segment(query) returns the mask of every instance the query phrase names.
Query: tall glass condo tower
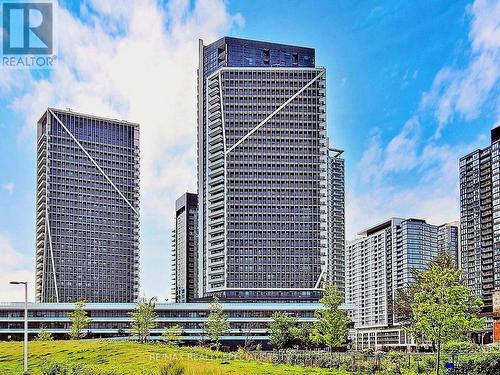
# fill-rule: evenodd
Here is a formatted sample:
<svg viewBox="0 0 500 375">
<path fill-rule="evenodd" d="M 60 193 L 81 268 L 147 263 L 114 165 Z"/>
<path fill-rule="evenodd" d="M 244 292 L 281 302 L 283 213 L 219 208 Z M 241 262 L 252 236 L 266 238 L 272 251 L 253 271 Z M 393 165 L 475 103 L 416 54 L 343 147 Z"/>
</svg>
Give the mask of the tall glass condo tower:
<svg viewBox="0 0 500 375">
<path fill-rule="evenodd" d="M 321 283 L 327 272 L 327 171 L 326 105 L 325 68 L 315 67 L 315 49 L 225 37 L 207 46 L 199 42 L 198 98 L 198 186 L 199 200 L 198 293 L 200 297 L 209 297 L 215 294 L 227 299 L 278 300 L 294 300 L 315 299 L 321 295 Z"/>
<path fill-rule="evenodd" d="M 36 299 L 40 302 L 72 302 L 83 299 L 89 302 L 132 302 L 137 299 L 139 291 L 139 124 L 109 119 L 49 108 L 37 123 L 37 185 L 36 208 Z"/>
</svg>

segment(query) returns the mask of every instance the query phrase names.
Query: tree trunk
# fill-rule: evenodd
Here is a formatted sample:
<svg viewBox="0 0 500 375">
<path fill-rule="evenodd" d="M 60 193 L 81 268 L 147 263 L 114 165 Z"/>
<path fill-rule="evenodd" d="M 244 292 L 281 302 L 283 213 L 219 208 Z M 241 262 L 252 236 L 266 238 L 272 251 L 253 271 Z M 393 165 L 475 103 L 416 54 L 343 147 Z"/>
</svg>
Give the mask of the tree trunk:
<svg viewBox="0 0 500 375">
<path fill-rule="evenodd" d="M 436 375 L 439 375 L 440 373 L 440 359 L 441 345 L 440 340 L 437 344 L 436 361 Z"/>
</svg>

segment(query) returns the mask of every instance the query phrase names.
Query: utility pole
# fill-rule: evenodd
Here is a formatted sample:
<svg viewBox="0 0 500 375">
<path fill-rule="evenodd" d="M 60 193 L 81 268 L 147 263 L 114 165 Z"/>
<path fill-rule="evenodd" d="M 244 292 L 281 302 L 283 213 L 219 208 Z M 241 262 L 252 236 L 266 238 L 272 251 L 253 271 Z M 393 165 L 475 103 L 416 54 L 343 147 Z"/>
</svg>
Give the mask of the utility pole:
<svg viewBox="0 0 500 375">
<path fill-rule="evenodd" d="M 24 342 L 23 349 L 24 365 L 24 369 L 23 374 L 27 374 L 28 372 L 28 298 L 27 294 L 28 286 L 28 282 L 24 281 L 23 282 L 15 281 L 11 281 L 10 284 L 17 285 L 24 285 L 25 289 L 25 293 L 24 316 Z"/>
</svg>

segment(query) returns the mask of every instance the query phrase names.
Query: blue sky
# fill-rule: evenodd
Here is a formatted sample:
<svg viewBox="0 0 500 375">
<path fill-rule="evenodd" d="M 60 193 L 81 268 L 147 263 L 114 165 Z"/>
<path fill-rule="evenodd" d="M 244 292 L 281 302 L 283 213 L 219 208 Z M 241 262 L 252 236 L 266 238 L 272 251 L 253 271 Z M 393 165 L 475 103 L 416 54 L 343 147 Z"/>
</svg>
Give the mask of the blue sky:
<svg viewBox="0 0 500 375">
<path fill-rule="evenodd" d="M 56 106 L 141 122 L 141 198 L 141 287 L 144 295 L 168 296 L 170 236 L 175 198 L 186 190 L 195 191 L 195 151 L 197 38 L 203 38 L 208 43 L 224 35 L 316 47 L 317 64 L 327 68 L 328 130 L 332 145 L 346 150 L 346 214 L 348 239 L 366 226 L 393 215 L 422 217 L 435 224 L 458 219 L 457 157 L 489 143 L 489 129 L 500 123 L 500 1 L 295 1 L 234 0 L 226 2 L 216 0 L 156 2 L 147 0 L 130 2 L 88 0 L 83 2 L 61 2 L 59 12 L 59 65 L 50 72 L 0 70 L 0 300 L 16 299 L 20 295 L 5 284 L 12 278 L 32 278 L 34 263 L 35 122 L 47 105 Z"/>
</svg>

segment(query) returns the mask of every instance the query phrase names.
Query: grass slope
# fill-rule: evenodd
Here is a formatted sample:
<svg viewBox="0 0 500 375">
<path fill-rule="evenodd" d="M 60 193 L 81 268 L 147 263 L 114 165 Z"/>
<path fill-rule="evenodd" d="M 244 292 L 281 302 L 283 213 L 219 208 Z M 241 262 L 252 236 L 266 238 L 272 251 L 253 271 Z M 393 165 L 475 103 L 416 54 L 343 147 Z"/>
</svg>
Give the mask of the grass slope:
<svg viewBox="0 0 500 375">
<path fill-rule="evenodd" d="M 203 348 L 177 348 L 159 344 L 141 344 L 134 342 L 94 340 L 85 340 L 81 341 L 63 341 L 29 342 L 29 360 L 30 374 L 40 374 L 39 364 L 43 359 L 72 364 L 78 363 L 89 367 L 97 372 L 114 370 L 124 374 L 157 374 L 160 366 L 165 363 L 176 361 L 184 364 L 185 374 L 195 375 L 202 374 L 257 374 L 261 375 L 270 374 L 333 374 L 326 370 L 307 368 L 297 366 L 275 365 L 266 362 L 250 361 L 231 358 L 229 354 L 212 352 Z M 22 373 L 22 342 L 0 342 L 0 375 L 17 375 Z M 347 374 L 339 371 L 336 375 Z"/>
</svg>

